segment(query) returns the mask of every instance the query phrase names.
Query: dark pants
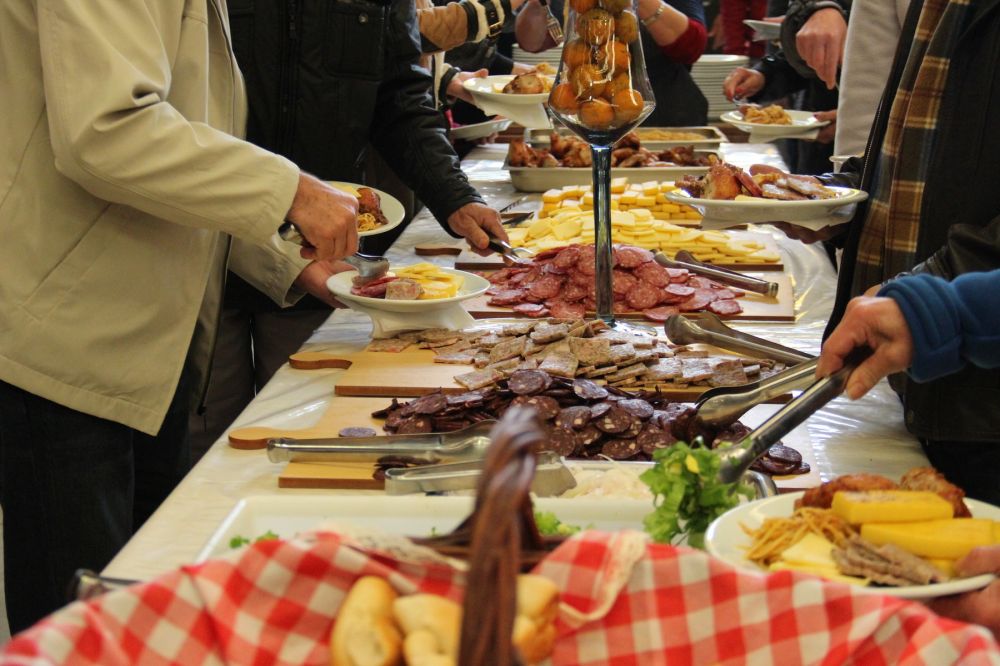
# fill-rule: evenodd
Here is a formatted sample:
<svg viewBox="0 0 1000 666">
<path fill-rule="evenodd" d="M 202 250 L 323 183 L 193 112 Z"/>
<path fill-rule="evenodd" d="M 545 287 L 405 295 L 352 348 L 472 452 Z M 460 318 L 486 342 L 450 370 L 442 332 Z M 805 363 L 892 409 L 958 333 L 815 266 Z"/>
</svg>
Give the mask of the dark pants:
<svg viewBox="0 0 1000 666">
<path fill-rule="evenodd" d="M 7 612 L 12 633 L 23 630 L 67 602 L 67 592 L 76 568 L 103 569 L 174 488 L 191 466 L 187 438 L 188 399 L 183 378 L 163 425 L 155 438 L 114 422 L 80 413 L 0 381 L 0 503 L 3 509 L 4 577 Z"/>
<path fill-rule="evenodd" d="M 968 497 L 1000 506 L 1000 442 L 953 442 L 921 440 L 924 451 L 933 467 L 943 474 L 951 482 L 962 488 Z"/>
</svg>

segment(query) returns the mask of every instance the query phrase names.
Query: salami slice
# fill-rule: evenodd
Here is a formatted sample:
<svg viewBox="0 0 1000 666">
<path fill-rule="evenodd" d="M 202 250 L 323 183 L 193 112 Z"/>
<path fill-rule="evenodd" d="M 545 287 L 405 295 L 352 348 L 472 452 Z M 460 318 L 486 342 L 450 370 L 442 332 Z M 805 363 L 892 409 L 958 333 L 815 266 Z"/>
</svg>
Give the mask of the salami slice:
<svg viewBox="0 0 1000 666">
<path fill-rule="evenodd" d="M 432 432 L 433 428 L 431 418 L 424 416 L 417 416 L 404 419 L 397 430 L 397 434 L 420 434 Z"/>
<path fill-rule="evenodd" d="M 614 405 L 610 410 L 600 418 L 594 420 L 594 425 L 600 430 L 606 433 L 612 434 L 616 434 L 624 432 L 629 429 L 632 424 L 633 420 L 632 416 L 626 411 Z"/>
<path fill-rule="evenodd" d="M 589 424 L 591 419 L 591 412 L 588 407 L 579 405 L 563 408 L 556 418 L 555 423 L 557 427 L 581 430 Z"/>
<path fill-rule="evenodd" d="M 547 316 L 549 314 L 549 310 L 543 304 L 533 303 L 520 303 L 513 305 L 512 310 L 517 313 L 530 317 L 538 318 Z"/>
<path fill-rule="evenodd" d="M 711 289 L 716 283 L 710 279 L 702 276 L 690 276 L 687 282 L 688 286 L 696 288 Z"/>
<path fill-rule="evenodd" d="M 557 254 L 553 260 L 553 264 L 568 271 L 575 268 L 581 254 L 579 246 L 570 246 L 563 249 Z"/>
<path fill-rule="evenodd" d="M 566 302 L 576 302 L 584 299 L 592 291 L 585 286 L 572 281 L 566 284 L 560 295 L 561 299 Z"/>
<path fill-rule="evenodd" d="M 338 437 L 374 437 L 377 433 L 375 429 L 370 427 L 344 427 L 338 433 Z"/>
<path fill-rule="evenodd" d="M 414 413 L 424 415 L 432 415 L 440 412 L 447 408 L 447 398 L 441 393 L 433 393 L 420 397 L 411 404 Z"/>
<path fill-rule="evenodd" d="M 682 299 L 690 298 L 695 293 L 695 289 L 693 287 L 681 284 L 673 284 L 673 283 L 664 287 L 664 292 Z"/>
<path fill-rule="evenodd" d="M 562 248 L 549 248 L 549 249 L 541 251 L 535 254 L 534 258 L 536 262 L 543 262 L 551 259 L 558 255 L 561 252 Z"/>
<path fill-rule="evenodd" d="M 595 250 L 593 246 L 584 246 L 580 252 L 576 264 L 576 270 L 585 275 L 592 276 L 596 274 L 595 257 Z"/>
<path fill-rule="evenodd" d="M 690 312 L 702 310 L 712 303 L 712 298 L 704 293 L 710 290 L 702 290 L 702 293 L 696 293 L 686 300 L 678 304 L 678 306 L 681 312 Z"/>
<path fill-rule="evenodd" d="M 654 409 L 652 405 L 645 400 L 638 398 L 621 400 L 618 402 L 618 406 L 633 415 L 643 420 L 649 419 L 654 414 Z"/>
<path fill-rule="evenodd" d="M 623 297 L 640 282 L 638 279 L 630 273 L 619 269 L 613 269 L 613 276 L 612 290 L 615 296 L 619 296 Z"/>
<path fill-rule="evenodd" d="M 497 306 L 510 306 L 521 302 L 523 298 L 524 292 L 522 289 L 504 289 L 493 294 L 488 303 Z"/>
<path fill-rule="evenodd" d="M 556 265 L 552 260 L 544 265 L 543 269 L 543 273 L 557 277 L 561 277 L 569 273 L 571 269 L 566 269 Z"/>
<path fill-rule="evenodd" d="M 565 319 L 582 319 L 586 313 L 586 309 L 582 303 L 570 303 L 560 300 L 551 300 L 546 302 L 552 316 L 556 318 Z"/>
<path fill-rule="evenodd" d="M 645 318 L 655 322 L 664 322 L 672 316 L 679 314 L 680 311 L 678 307 L 667 305 L 648 309 L 643 312 Z"/>
<path fill-rule="evenodd" d="M 543 392 L 551 383 L 551 378 L 547 373 L 536 370 L 518 370 L 511 375 L 508 381 L 508 386 L 511 391 L 518 395 L 533 395 Z"/>
<path fill-rule="evenodd" d="M 578 439 L 573 431 L 560 427 L 555 427 L 549 433 L 548 439 L 543 446 L 561 456 L 571 456 L 578 446 Z"/>
<path fill-rule="evenodd" d="M 573 385 L 573 391 L 579 397 L 586 400 L 603 400 L 608 397 L 608 390 L 589 379 L 579 378 L 574 380 Z"/>
<path fill-rule="evenodd" d="M 630 307 L 638 311 L 642 311 L 655 306 L 660 302 L 661 294 L 660 290 L 644 282 L 638 282 L 626 295 L 626 301 Z"/>
<path fill-rule="evenodd" d="M 731 316 L 743 312 L 743 308 L 737 300 L 725 299 L 723 300 L 718 300 L 711 303 L 708 306 L 709 311 L 721 316 Z"/>
<path fill-rule="evenodd" d="M 635 270 L 635 274 L 640 280 L 649 284 L 652 286 L 662 288 L 670 284 L 670 277 L 665 268 L 653 261 L 639 265 Z"/>
<path fill-rule="evenodd" d="M 641 451 L 635 439 L 610 439 L 603 444 L 601 454 L 615 460 L 625 460 L 634 457 Z"/>
<path fill-rule="evenodd" d="M 623 268 L 632 269 L 653 260 L 653 253 L 645 249 L 633 246 L 624 245 L 615 249 L 614 254 L 617 265 Z"/>
<path fill-rule="evenodd" d="M 690 275 L 689 271 L 683 269 L 667 268 L 667 270 L 671 283 L 679 283 L 681 284 L 686 283 Z"/>
<path fill-rule="evenodd" d="M 735 299 L 736 297 L 734 292 L 728 288 L 721 288 L 715 290 L 716 295 L 718 300 Z"/>
<path fill-rule="evenodd" d="M 554 297 L 559 294 L 563 283 L 562 279 L 551 275 L 546 275 L 531 283 L 528 288 L 532 296 L 542 300 Z"/>
</svg>

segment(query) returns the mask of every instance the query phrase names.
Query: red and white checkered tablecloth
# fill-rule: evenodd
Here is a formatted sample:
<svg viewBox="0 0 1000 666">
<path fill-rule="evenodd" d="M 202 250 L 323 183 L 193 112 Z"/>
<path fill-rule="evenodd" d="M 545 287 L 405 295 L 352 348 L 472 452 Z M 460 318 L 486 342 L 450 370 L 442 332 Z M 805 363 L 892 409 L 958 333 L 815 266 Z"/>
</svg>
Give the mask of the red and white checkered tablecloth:
<svg viewBox="0 0 1000 666">
<path fill-rule="evenodd" d="M 558 639 L 552 664 L 931 664 L 1000 664 L 1000 652 L 990 633 L 983 628 L 940 618 L 920 604 L 874 594 L 789 572 L 764 575 L 742 572 L 697 550 L 645 544 L 632 535 L 586 532 L 564 544 L 539 565 L 537 572 L 554 579 L 563 590 Z M 172 572 L 153 581 L 68 606 L 13 639 L 2 652 L 3 664 L 275 664 L 329 664 L 327 643 L 336 609 L 355 579 L 367 573 L 386 577 L 400 592 L 429 591 L 460 600 L 465 574 L 441 563 L 402 561 L 393 553 L 366 552 L 344 536 L 319 531 L 288 541 L 264 541 L 222 558 Z"/>
</svg>

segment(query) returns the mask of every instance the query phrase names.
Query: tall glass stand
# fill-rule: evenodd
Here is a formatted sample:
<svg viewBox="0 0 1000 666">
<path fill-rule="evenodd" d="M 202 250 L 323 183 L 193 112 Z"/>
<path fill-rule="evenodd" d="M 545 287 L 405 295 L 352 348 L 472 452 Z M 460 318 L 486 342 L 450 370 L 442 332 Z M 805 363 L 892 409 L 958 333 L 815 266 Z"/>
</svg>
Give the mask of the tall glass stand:
<svg viewBox="0 0 1000 666">
<path fill-rule="evenodd" d="M 593 199 L 595 234 L 595 296 L 597 317 L 609 324 L 614 325 L 613 298 L 613 272 L 610 183 L 611 177 L 611 159 L 612 145 L 591 144 L 593 177 Z"/>
</svg>

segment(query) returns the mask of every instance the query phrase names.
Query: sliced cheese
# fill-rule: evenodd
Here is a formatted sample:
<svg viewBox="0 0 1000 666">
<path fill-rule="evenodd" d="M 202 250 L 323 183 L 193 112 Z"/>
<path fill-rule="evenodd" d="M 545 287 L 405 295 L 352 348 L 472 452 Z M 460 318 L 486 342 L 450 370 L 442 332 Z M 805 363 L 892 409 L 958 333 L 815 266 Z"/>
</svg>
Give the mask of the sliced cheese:
<svg viewBox="0 0 1000 666">
<path fill-rule="evenodd" d="M 831 507 L 834 514 L 855 525 L 874 522 L 885 523 L 909 522 L 951 518 L 953 514 L 953 506 L 935 493 L 925 491 L 895 490 L 882 490 L 878 491 L 839 491 L 835 493 Z"/>
<path fill-rule="evenodd" d="M 861 537 L 878 545 L 889 543 L 894 544 L 916 555 L 927 558 L 956 559 L 963 557 L 971 550 L 978 546 L 991 545 L 994 541 L 995 522 L 989 519 L 958 518 L 904 523 L 868 523 L 861 526 Z"/>
</svg>

